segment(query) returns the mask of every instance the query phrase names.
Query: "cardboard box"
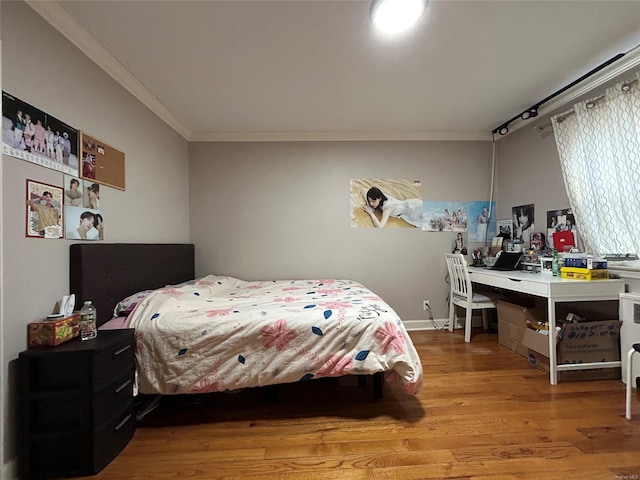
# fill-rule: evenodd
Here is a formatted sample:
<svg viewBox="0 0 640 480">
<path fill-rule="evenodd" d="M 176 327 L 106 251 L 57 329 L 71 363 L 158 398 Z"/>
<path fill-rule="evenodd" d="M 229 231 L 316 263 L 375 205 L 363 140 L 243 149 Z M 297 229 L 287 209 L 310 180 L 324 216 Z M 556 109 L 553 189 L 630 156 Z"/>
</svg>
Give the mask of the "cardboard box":
<svg viewBox="0 0 640 480">
<path fill-rule="evenodd" d="M 56 346 L 78 336 L 80 332 L 80 313 L 75 313 L 70 316 L 54 319 L 47 319 L 37 322 L 28 323 L 28 347 L 52 346 Z"/>
<path fill-rule="evenodd" d="M 497 302 L 498 322 L 498 343 L 527 358 L 527 347 L 522 344 L 522 339 L 526 329 L 526 320 L 537 321 L 544 321 L 544 314 L 540 312 L 518 305 L 500 300 Z"/>
<path fill-rule="evenodd" d="M 608 269 L 594 269 L 571 267 L 561 267 L 561 276 L 564 278 L 578 279 L 585 280 L 593 280 L 608 279 Z"/>
<path fill-rule="evenodd" d="M 563 338 L 556 343 L 558 365 L 616 361 L 620 361 L 619 335 L 621 322 L 617 320 L 607 320 L 605 321 L 586 322 L 571 324 L 567 324 Z M 522 342 L 527 349 L 527 357 L 530 365 L 548 372 L 549 368 L 549 337 L 528 328 L 523 335 Z M 596 368 L 594 369 L 567 371 L 558 372 L 558 381 L 575 381 L 613 379 L 620 379 L 620 368 Z"/>
</svg>

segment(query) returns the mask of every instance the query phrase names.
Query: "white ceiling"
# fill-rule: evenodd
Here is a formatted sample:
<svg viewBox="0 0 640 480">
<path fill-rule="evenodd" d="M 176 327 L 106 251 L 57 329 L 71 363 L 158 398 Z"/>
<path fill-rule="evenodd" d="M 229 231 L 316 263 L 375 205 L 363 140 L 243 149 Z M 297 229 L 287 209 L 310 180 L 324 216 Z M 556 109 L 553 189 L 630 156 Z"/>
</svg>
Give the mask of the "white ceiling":
<svg viewBox="0 0 640 480">
<path fill-rule="evenodd" d="M 373 32 L 368 17 L 370 2 L 365 0 L 89 1 L 26 2 L 187 140 L 404 139 L 488 139 L 492 130 L 619 53 L 631 52 L 603 73 L 637 64 L 640 41 L 640 0 L 613 1 L 431 0 L 424 18 L 413 30 L 397 39 L 382 38 Z"/>
</svg>

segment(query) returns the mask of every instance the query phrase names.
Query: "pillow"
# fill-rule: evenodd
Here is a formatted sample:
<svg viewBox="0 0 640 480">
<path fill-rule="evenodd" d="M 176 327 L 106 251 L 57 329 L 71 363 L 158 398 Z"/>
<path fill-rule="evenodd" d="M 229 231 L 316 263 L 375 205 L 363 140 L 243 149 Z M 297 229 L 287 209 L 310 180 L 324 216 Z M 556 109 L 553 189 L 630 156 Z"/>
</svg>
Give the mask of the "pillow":
<svg viewBox="0 0 640 480">
<path fill-rule="evenodd" d="M 114 317 L 125 316 L 129 314 L 137 304 L 147 296 L 155 290 L 144 290 L 131 295 L 122 300 L 115 306 L 113 314 Z"/>
</svg>

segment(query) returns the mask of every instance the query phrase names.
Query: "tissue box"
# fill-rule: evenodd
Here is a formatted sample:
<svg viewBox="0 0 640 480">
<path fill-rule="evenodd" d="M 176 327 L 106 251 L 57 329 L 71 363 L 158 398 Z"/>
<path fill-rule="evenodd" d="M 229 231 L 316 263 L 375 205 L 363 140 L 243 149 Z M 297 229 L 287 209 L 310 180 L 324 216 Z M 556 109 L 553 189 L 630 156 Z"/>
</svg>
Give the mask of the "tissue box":
<svg viewBox="0 0 640 480">
<path fill-rule="evenodd" d="M 28 347 L 52 346 L 56 346 L 78 336 L 80 332 L 80 315 L 79 312 L 66 317 L 51 319 L 46 319 L 41 321 L 28 323 Z"/>
</svg>

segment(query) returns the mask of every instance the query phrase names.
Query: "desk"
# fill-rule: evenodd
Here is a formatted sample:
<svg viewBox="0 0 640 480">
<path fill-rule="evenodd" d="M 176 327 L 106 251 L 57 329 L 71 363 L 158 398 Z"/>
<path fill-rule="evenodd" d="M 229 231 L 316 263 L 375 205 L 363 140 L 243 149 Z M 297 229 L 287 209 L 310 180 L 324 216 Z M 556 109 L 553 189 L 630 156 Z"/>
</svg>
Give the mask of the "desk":
<svg viewBox="0 0 640 480">
<path fill-rule="evenodd" d="M 469 267 L 471 281 L 475 283 L 545 298 L 547 299 L 549 333 L 556 331 L 556 303 L 567 302 L 619 300 L 619 294 L 624 292 L 625 285 L 623 280 L 619 279 L 599 280 L 592 281 L 568 279 L 552 276 L 549 272 L 531 273 L 520 271 L 498 271 L 485 268 Z M 621 367 L 621 361 L 577 364 L 557 365 L 556 350 L 556 335 L 550 334 L 549 341 L 550 384 L 557 384 L 557 371 L 597 368 L 610 368 Z"/>
</svg>

